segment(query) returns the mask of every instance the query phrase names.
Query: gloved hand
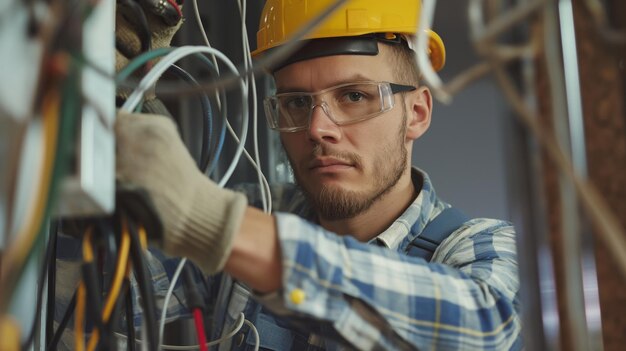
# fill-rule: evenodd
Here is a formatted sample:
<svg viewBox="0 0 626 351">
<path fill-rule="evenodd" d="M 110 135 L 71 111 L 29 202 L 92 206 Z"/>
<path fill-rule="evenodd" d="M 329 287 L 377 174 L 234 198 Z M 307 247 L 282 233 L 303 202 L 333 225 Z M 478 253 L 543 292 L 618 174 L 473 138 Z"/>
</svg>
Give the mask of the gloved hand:
<svg viewBox="0 0 626 351">
<path fill-rule="evenodd" d="M 128 64 L 129 60 L 138 55 L 144 50 L 161 48 L 170 46 L 173 37 L 183 23 L 182 12 L 182 1 L 134 0 L 118 0 L 116 12 L 116 73 Z M 145 42 L 146 36 L 150 36 L 150 40 L 142 45 L 142 38 Z"/>
<path fill-rule="evenodd" d="M 115 129 L 117 139 L 116 154 L 116 168 L 118 180 L 145 188 L 151 196 L 164 226 L 163 250 L 172 256 L 185 256 L 191 259 L 208 274 L 222 270 L 232 248 L 233 239 L 240 227 L 247 204 L 246 197 L 242 194 L 219 187 L 199 171 L 179 136 L 175 125 L 170 119 L 157 115 L 120 113 L 117 117 Z"/>
<path fill-rule="evenodd" d="M 182 10 L 182 0 L 117 0 L 115 38 L 116 42 L 115 65 L 116 73 L 128 65 L 129 61 L 141 53 L 150 49 L 169 47 L 173 37 L 183 23 Z M 161 101 L 157 99 L 153 89 L 149 89 L 144 95 L 142 111 L 164 115 L 169 115 L 169 111 Z M 117 88 L 117 98 L 126 99 L 133 92 L 129 89 Z M 135 72 L 139 78 L 147 72 L 139 70 Z M 147 67 L 155 62 L 151 62 Z"/>
</svg>

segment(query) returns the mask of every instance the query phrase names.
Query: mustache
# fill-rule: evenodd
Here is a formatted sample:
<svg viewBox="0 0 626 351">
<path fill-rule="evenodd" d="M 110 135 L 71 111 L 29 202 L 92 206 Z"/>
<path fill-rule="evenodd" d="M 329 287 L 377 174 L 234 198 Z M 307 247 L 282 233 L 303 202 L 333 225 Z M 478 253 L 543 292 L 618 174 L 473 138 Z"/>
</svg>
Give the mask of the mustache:
<svg viewBox="0 0 626 351">
<path fill-rule="evenodd" d="M 337 150 L 333 148 L 327 144 L 316 144 L 313 149 L 309 158 L 305 159 L 303 164 L 307 164 L 316 158 L 321 157 L 332 157 L 352 165 L 360 169 L 362 165 L 362 158 L 358 154 L 351 152 Z"/>
</svg>

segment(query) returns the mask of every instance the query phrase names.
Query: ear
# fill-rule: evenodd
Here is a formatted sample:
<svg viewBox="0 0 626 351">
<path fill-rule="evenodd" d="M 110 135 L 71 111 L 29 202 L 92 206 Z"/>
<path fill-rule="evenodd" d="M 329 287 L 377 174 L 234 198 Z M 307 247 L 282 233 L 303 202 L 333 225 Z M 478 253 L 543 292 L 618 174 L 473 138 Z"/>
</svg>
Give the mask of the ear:
<svg viewBox="0 0 626 351">
<path fill-rule="evenodd" d="M 407 141 L 411 140 L 415 140 L 422 136 L 428 129 L 431 121 L 432 107 L 432 96 L 430 90 L 425 86 L 420 86 L 415 90 L 407 94 L 405 99 L 407 115 L 407 131 L 406 135 Z"/>
</svg>

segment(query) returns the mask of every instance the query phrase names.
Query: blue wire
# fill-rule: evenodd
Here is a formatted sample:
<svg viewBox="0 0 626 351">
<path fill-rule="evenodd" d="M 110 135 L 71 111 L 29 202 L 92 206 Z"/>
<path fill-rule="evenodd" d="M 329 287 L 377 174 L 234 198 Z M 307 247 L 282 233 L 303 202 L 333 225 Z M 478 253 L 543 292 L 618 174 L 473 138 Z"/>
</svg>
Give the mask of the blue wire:
<svg viewBox="0 0 626 351">
<path fill-rule="evenodd" d="M 219 139 L 215 155 L 208 173 L 209 177 L 211 176 L 216 169 L 223 147 L 225 139 L 226 129 L 226 101 L 225 96 L 222 100 L 222 109 L 221 107 L 222 113 L 222 125 Z"/>
<path fill-rule="evenodd" d="M 210 168 L 208 172 L 209 177 L 213 174 L 217 167 L 223 149 L 225 138 L 226 132 L 227 106 L 226 96 L 223 91 L 220 93 L 221 105 L 221 109 L 220 109 L 222 120 L 222 126 L 220 131 L 220 135 L 215 154 L 213 159 L 210 164 Z M 199 54 L 195 55 L 200 59 L 200 61 L 207 65 L 207 66 L 215 76 L 218 76 L 217 70 L 213 64 L 206 56 Z"/>
<path fill-rule="evenodd" d="M 200 158 L 198 161 L 198 167 L 204 172 L 207 166 L 209 157 L 211 141 L 213 132 L 213 118 L 211 104 L 206 94 L 202 93 L 200 96 L 200 102 L 206 119 L 203 124 L 203 132 L 201 153 Z M 170 70 L 185 81 L 196 86 L 199 86 L 198 82 L 186 71 L 176 65 L 171 65 Z"/>
</svg>

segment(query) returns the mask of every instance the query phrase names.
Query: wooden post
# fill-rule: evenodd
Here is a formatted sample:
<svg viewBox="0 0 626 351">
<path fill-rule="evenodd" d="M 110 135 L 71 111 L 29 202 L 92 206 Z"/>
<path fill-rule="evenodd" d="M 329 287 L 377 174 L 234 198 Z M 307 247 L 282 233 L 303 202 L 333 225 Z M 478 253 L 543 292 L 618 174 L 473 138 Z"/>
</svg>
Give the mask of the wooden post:
<svg viewBox="0 0 626 351">
<path fill-rule="evenodd" d="M 624 106 L 625 89 L 624 84 L 626 75 L 624 66 L 626 58 L 624 47 L 609 44 L 604 40 L 593 25 L 592 18 L 586 9 L 582 0 L 575 0 L 574 8 L 584 114 L 587 152 L 590 179 L 598 188 L 622 223 L 622 227 L 626 228 L 626 113 Z M 604 244 L 597 240 L 595 248 L 602 318 L 603 338 L 605 350 L 623 350 L 626 343 L 626 282 L 621 274 L 617 272 L 613 258 L 609 254 Z M 621 28 L 626 28 L 626 3 L 622 0 L 607 1 L 608 12 L 616 20 L 614 24 L 621 24 Z"/>
<path fill-rule="evenodd" d="M 626 61 L 626 45 L 609 44 L 600 34 L 584 4 L 584 0 L 573 0 L 577 43 L 588 167 L 588 176 L 621 220 L 623 228 L 626 228 L 626 111 L 625 107 Z M 602 242 L 595 239 L 595 249 L 602 319 L 604 350 L 623 350 L 626 343 L 626 282 L 615 266 L 615 262 Z M 549 228 L 554 251 L 554 262 L 561 329 L 561 350 L 573 350 L 574 330 L 570 329 L 567 322 L 570 317 L 564 303 L 567 292 L 564 285 L 562 257 L 566 254 L 562 246 L 563 239 L 558 182 L 558 171 L 544 155 L 544 186 L 548 208 Z M 541 115 L 545 126 L 551 128 L 550 112 L 552 103 L 547 84 L 545 65 L 540 57 L 537 67 L 537 90 Z M 621 0 L 601 1 L 606 6 L 613 26 L 626 28 L 626 1 Z"/>
</svg>

